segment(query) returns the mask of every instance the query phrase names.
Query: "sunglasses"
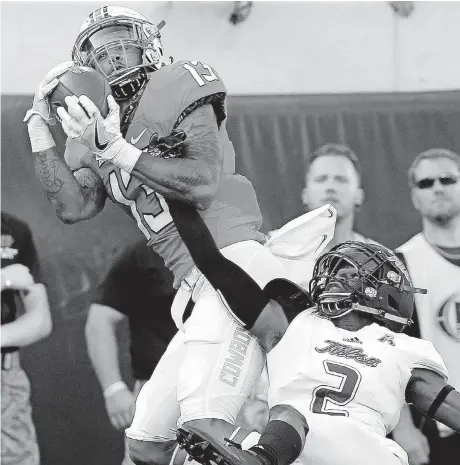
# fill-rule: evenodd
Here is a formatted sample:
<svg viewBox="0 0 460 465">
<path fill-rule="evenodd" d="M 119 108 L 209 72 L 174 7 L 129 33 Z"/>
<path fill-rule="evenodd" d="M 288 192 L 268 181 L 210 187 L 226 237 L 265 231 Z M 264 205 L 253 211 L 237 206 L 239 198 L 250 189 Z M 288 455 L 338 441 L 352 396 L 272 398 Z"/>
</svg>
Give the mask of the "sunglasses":
<svg viewBox="0 0 460 465">
<path fill-rule="evenodd" d="M 415 186 L 419 189 L 427 189 L 432 188 L 436 180 L 437 180 L 444 186 L 452 185 L 458 183 L 458 176 L 451 174 L 444 173 L 439 176 L 434 178 L 427 177 L 414 182 Z"/>
</svg>

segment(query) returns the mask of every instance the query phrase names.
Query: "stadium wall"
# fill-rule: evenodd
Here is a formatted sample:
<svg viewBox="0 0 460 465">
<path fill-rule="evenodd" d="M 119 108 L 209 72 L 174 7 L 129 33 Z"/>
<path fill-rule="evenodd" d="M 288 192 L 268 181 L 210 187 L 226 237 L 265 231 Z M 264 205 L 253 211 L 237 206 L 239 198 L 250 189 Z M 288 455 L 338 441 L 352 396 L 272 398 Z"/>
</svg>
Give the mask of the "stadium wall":
<svg viewBox="0 0 460 465">
<path fill-rule="evenodd" d="M 230 97 L 228 128 L 237 153 L 237 171 L 247 176 L 255 186 L 263 213 L 265 231 L 278 227 L 302 211 L 300 197 L 306 160 L 311 150 L 326 142 L 340 142 L 350 145 L 357 153 L 363 166 L 366 200 L 357 217 L 357 230 L 391 247 L 399 245 L 420 228 L 418 216 L 412 208 L 406 176 L 407 170 L 416 153 L 434 147 L 444 147 L 460 152 L 460 92 L 438 92 L 433 93 L 319 95 Z M 122 247 L 140 236 L 133 223 L 110 202 L 97 218 L 74 225 L 65 225 L 59 221 L 41 191 L 34 174 L 28 138 L 22 119 L 32 99 L 31 95 L 4 95 L 1 100 L 2 208 L 25 219 L 33 229 L 49 290 L 55 329 L 48 339 L 23 351 L 22 361 L 32 381 L 32 403 L 44 464 L 107 465 L 120 462 L 123 454 L 122 436 L 110 427 L 99 387 L 87 355 L 83 331 L 92 290 Z M 125 331 L 120 337 L 123 372 L 129 377 L 129 354 Z M 62 132 L 54 131 L 59 147 L 63 146 L 64 138 Z"/>
</svg>

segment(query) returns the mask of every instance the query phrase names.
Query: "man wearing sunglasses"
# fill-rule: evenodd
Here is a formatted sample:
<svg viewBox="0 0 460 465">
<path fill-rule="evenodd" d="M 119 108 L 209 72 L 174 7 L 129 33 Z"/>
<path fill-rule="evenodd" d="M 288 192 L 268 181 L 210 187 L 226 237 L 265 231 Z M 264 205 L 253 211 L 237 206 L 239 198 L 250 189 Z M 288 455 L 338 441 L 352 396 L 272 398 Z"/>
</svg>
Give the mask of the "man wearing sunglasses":
<svg viewBox="0 0 460 465">
<path fill-rule="evenodd" d="M 408 173 L 413 203 L 422 218 L 423 230 L 397 249 L 407 266 L 415 286 L 426 288 L 429 293 L 422 299 L 415 296 L 416 310 L 414 314 L 415 324 L 410 327 L 408 334 L 430 340 L 444 359 L 450 375 L 449 383 L 460 389 L 460 364 L 458 358 L 460 354 L 460 155 L 448 149 L 431 149 L 418 155 L 413 162 Z M 408 453 L 411 465 L 449 465 L 457 462 L 460 455 L 460 435 L 433 421 L 422 418 L 407 408 L 403 413 L 399 424 L 393 432 L 394 439 L 402 445 Z"/>
</svg>

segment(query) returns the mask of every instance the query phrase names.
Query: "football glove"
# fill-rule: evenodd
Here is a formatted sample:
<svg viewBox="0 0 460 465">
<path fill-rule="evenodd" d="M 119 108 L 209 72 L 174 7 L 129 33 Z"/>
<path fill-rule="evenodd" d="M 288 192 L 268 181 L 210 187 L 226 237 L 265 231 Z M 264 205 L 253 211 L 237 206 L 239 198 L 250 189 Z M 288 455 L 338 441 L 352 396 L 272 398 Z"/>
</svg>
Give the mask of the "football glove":
<svg viewBox="0 0 460 465">
<path fill-rule="evenodd" d="M 50 102 L 48 97 L 59 82 L 58 78 L 68 71 L 68 70 L 75 65 L 73 61 L 67 61 L 51 69 L 46 75 L 40 84 L 34 96 L 32 108 L 27 111 L 23 121 L 27 123 L 33 114 L 41 117 L 43 121 L 50 125 L 55 125 L 56 120 L 51 112 Z"/>
<path fill-rule="evenodd" d="M 61 64 L 51 69 L 46 75 L 40 84 L 34 96 L 32 108 L 27 111 L 23 121 L 27 123 L 32 152 L 39 152 L 55 146 L 55 142 L 47 125 L 54 125 L 56 120 L 52 114 L 48 96 L 59 83 L 58 78 L 75 64 L 71 61 Z"/>
<path fill-rule="evenodd" d="M 103 118 L 95 104 L 87 97 L 83 95 L 78 98 L 74 96 L 66 97 L 67 111 L 61 106 L 57 111 L 64 131 L 71 139 L 84 145 L 92 152 L 97 160 L 103 160 L 111 162 L 131 174 L 131 172 L 142 152 L 124 139 L 121 134 L 120 123 L 119 106 L 111 94 L 107 98 L 109 112 L 106 118 Z"/>
</svg>

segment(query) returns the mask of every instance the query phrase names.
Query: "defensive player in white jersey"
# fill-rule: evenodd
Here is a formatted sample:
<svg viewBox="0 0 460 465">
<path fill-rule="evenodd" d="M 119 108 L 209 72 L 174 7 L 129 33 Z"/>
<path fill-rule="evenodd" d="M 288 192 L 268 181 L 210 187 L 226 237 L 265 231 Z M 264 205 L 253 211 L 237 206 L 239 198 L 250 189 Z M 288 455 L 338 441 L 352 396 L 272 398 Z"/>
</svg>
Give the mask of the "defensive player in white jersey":
<svg viewBox="0 0 460 465">
<path fill-rule="evenodd" d="M 90 219 L 103 210 L 107 197 L 132 217 L 150 245 L 164 260 L 175 276 L 175 286 L 179 287 L 173 306 L 173 317 L 180 330 L 169 346 L 151 378 L 143 387 L 138 397 L 133 423 L 127 431 L 131 458 L 137 463 L 168 464 L 174 452 L 176 439 L 173 430 L 180 423 L 195 420 L 214 428 L 234 422 L 239 409 L 261 372 L 265 356 L 257 341 L 226 308 L 217 294 L 196 268 L 174 225 L 165 200 L 168 196 L 189 203 L 199 210 L 223 253 L 247 270 L 261 286 L 284 272 L 281 264 L 262 244 L 266 238 L 259 230 L 262 220 L 254 190 L 248 179 L 235 174 L 235 153 L 226 130 L 226 88 L 217 72 L 207 64 L 197 61 L 172 61 L 165 55 L 159 32 L 165 22 L 156 24 L 129 8 L 106 6 L 93 11 L 84 22 L 73 49 L 72 58 L 80 67 L 75 69 L 72 62 L 63 64 L 50 71 L 40 85 L 26 117 L 37 177 L 45 194 L 55 209 L 56 215 L 68 224 Z M 104 73 L 114 95 L 108 97 L 109 113 L 104 119 L 92 101 L 84 96 L 66 98 L 67 108 L 58 108 L 61 124 L 68 137 L 64 157 L 59 153 L 48 126 L 53 121 L 48 96 L 58 82 L 58 76 L 69 70 L 82 73 L 82 66 L 90 66 Z M 228 349 L 239 339 L 243 340 L 244 358 L 237 374 L 224 371 Z M 178 144 L 182 146 L 180 159 L 176 158 Z M 184 316 L 184 310 L 192 306 L 194 311 Z"/>
<path fill-rule="evenodd" d="M 395 465 L 408 464 L 407 455 L 401 447 L 386 437 L 398 421 L 400 412 L 406 401 L 415 405 L 421 412 L 447 425 L 456 431 L 460 431 L 460 393 L 447 383 L 447 371 L 442 359 L 430 342 L 413 338 L 399 333 L 411 320 L 415 294 L 425 291 L 413 287 L 407 271 L 399 259 L 388 249 L 379 245 L 349 241 L 336 246 L 317 260 L 308 294 L 288 281 L 276 278 L 260 292 L 247 274 L 220 255 L 202 221 L 189 206 L 172 201 L 170 209 L 178 229 L 196 263 L 216 288 L 220 290 L 236 314 L 244 314 L 245 300 L 261 309 L 260 322 L 267 317 L 265 330 L 261 324 L 254 330 L 268 354 L 270 421 L 257 442 L 257 432 L 237 440 L 246 434 L 238 430 L 225 438 L 189 424 L 178 429 L 179 442 L 195 460 L 205 464 L 213 462 L 231 465 L 286 465 L 297 460 L 306 465 Z M 304 306 L 310 296 L 313 306 L 298 315 L 288 327 L 275 327 L 270 320 L 270 309 L 276 308 L 271 299 L 298 301 Z"/>
</svg>

